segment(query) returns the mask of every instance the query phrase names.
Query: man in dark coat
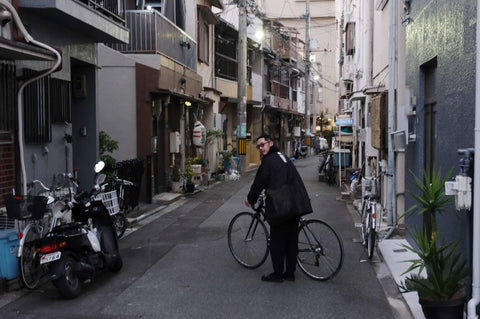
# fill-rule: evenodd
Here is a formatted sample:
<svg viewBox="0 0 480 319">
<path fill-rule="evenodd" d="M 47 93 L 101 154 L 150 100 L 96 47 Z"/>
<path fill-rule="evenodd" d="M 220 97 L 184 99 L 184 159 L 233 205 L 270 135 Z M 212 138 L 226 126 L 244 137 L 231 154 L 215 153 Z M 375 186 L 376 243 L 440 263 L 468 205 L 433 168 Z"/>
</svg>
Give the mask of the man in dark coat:
<svg viewBox="0 0 480 319">
<path fill-rule="evenodd" d="M 299 175 L 292 163 L 281 154 L 269 135 L 263 134 L 257 138 L 256 143 L 262 157 L 262 161 L 250 190 L 245 201 L 245 205 L 249 206 L 255 204 L 263 189 L 277 189 L 287 182 L 287 178 L 288 166 L 291 165 L 291 170 L 295 184 L 301 184 L 307 197 L 308 206 L 311 208 L 309 199 Z M 283 282 L 284 280 L 295 281 L 294 273 L 296 268 L 296 262 L 298 251 L 298 227 L 299 217 L 294 217 L 286 221 L 275 223 L 269 220 L 270 228 L 270 253 L 274 272 L 261 278 L 263 281 L 274 282 Z M 265 211 L 266 209 L 266 217 L 273 213 L 274 208 L 267 197 Z"/>
</svg>

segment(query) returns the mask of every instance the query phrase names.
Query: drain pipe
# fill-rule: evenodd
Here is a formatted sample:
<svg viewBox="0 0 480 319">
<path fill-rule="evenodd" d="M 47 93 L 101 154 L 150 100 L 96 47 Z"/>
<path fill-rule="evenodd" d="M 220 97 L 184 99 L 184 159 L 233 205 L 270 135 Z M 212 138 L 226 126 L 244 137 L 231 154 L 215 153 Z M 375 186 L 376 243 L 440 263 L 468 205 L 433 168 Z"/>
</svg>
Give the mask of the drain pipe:
<svg viewBox="0 0 480 319">
<path fill-rule="evenodd" d="M 467 308 L 468 319 L 478 318 L 476 311 L 476 307 L 480 300 L 480 189 L 479 185 L 474 186 L 473 203 L 473 245 L 472 268 L 472 298 L 469 300 Z M 476 57 L 475 80 L 476 87 L 475 92 L 475 106 L 474 151 L 476 155 L 474 158 L 474 181 L 480 181 L 480 127 L 480 65 L 479 61 L 480 57 L 480 23 L 477 23 L 476 28 Z M 477 0 L 477 21 L 480 21 L 480 1 Z"/>
<path fill-rule="evenodd" d="M 15 8 L 10 3 L 5 0 L 0 0 L 0 6 L 6 8 L 11 13 L 16 25 L 26 41 L 32 44 L 52 52 L 56 55 L 57 60 L 53 67 L 38 75 L 25 81 L 18 90 L 17 97 L 18 119 L 18 139 L 22 181 L 22 194 L 27 194 L 27 180 L 24 156 L 23 117 L 23 89 L 29 84 L 51 73 L 56 69 L 57 69 L 61 62 L 61 57 L 58 51 L 47 45 L 38 41 L 34 40 L 32 36 L 26 30 Z"/>
</svg>

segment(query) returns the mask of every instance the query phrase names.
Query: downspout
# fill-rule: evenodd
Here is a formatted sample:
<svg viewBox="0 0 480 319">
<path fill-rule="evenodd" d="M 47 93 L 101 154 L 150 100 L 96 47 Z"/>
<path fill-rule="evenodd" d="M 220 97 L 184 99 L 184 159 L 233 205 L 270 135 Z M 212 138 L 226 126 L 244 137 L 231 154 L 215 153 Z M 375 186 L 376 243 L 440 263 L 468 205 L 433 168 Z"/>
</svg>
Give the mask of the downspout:
<svg viewBox="0 0 480 319">
<path fill-rule="evenodd" d="M 467 307 L 467 317 L 470 319 L 478 318 L 476 311 L 476 307 L 480 300 L 480 188 L 477 184 L 474 188 L 473 201 L 473 244 L 472 267 L 472 297 L 469 301 Z M 477 14 L 476 37 L 476 57 L 475 80 L 476 87 L 475 92 L 475 106 L 474 151 L 477 156 L 474 156 L 474 181 L 480 181 L 480 175 L 480 146 L 480 65 L 479 61 L 480 57 L 480 22 L 480 1 L 477 0 Z"/>
<path fill-rule="evenodd" d="M 38 75 L 25 81 L 18 90 L 17 97 L 18 119 L 18 138 L 22 183 L 22 194 L 27 194 L 27 181 L 24 154 L 23 120 L 23 89 L 29 84 L 51 73 L 56 69 L 57 69 L 61 62 L 61 57 L 57 50 L 43 43 L 37 41 L 27 32 L 15 8 L 10 3 L 5 0 L 0 0 L 0 6 L 4 7 L 11 13 L 16 25 L 26 41 L 40 47 L 52 52 L 57 56 L 57 60 L 53 67 Z"/>
<path fill-rule="evenodd" d="M 366 59 L 365 67 L 366 65 L 365 76 L 366 88 L 372 87 L 373 59 L 373 5 L 371 1 L 365 1 L 366 9 L 366 21 L 367 25 L 366 28 L 367 32 L 366 33 L 367 45 L 366 56 L 365 61 Z M 364 117 L 366 117 L 369 112 L 369 104 L 371 100 L 371 94 L 366 94 L 365 100 Z M 360 157 L 359 168 L 361 169 L 363 165 L 362 165 L 366 160 L 366 156 Z M 365 143 L 361 149 L 363 151 L 359 154 L 366 154 L 366 145 Z M 366 169 L 366 176 L 369 176 L 368 165 L 365 165 Z M 367 119 L 365 119 L 365 123 L 367 123 Z"/>
</svg>

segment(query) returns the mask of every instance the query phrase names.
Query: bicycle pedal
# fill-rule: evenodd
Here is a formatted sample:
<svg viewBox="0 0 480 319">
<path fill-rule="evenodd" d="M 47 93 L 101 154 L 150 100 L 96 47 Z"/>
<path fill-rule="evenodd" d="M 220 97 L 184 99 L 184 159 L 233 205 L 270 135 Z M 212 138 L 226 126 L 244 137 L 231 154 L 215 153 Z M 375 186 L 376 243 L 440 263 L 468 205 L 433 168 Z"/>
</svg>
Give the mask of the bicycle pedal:
<svg viewBox="0 0 480 319">
<path fill-rule="evenodd" d="M 362 223 L 355 223 L 355 228 L 362 228 Z"/>
</svg>

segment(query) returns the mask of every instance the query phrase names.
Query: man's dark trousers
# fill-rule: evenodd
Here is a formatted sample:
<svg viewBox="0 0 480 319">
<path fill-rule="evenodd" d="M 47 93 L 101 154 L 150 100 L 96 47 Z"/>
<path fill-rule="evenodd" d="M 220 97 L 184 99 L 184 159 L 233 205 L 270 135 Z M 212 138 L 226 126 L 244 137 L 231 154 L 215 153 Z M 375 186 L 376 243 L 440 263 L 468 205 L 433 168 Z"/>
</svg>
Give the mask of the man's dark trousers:
<svg viewBox="0 0 480 319">
<path fill-rule="evenodd" d="M 296 267 L 296 262 L 298 251 L 298 226 L 299 220 L 296 218 L 286 222 L 270 225 L 270 251 L 274 273 L 278 275 L 282 275 L 285 269 L 285 274 L 294 274 Z"/>
</svg>

